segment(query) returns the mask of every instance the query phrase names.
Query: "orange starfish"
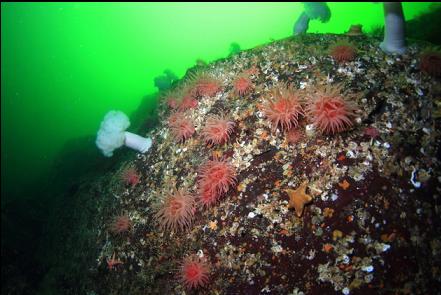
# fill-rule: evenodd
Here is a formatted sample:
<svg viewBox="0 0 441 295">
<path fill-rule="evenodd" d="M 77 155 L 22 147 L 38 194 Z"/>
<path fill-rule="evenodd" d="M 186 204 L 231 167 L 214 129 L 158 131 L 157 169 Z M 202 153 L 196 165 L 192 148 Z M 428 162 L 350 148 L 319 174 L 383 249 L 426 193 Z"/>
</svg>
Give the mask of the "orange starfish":
<svg viewBox="0 0 441 295">
<path fill-rule="evenodd" d="M 288 189 L 285 190 L 289 196 L 290 200 L 289 201 L 288 208 L 294 208 L 297 216 L 301 217 L 303 212 L 304 206 L 312 201 L 312 197 L 310 195 L 306 194 L 307 182 L 303 182 L 296 190 Z"/>
<path fill-rule="evenodd" d="M 213 221 L 210 221 L 209 224 L 209 228 L 212 230 L 216 230 L 217 228 L 217 220 Z"/>
<path fill-rule="evenodd" d="M 350 184 L 346 179 L 344 180 L 340 183 L 337 184 L 344 190 L 347 190 L 350 186 Z"/>
</svg>

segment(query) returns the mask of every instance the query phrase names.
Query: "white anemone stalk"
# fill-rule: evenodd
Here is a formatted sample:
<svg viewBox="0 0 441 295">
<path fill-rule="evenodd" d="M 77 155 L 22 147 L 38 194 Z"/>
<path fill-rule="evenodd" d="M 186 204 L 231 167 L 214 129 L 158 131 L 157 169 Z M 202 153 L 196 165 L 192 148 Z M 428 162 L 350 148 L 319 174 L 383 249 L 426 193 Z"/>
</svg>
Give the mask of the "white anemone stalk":
<svg viewBox="0 0 441 295">
<path fill-rule="evenodd" d="M 133 133 L 129 132 L 125 131 L 127 132 L 124 132 L 125 136 L 125 145 L 128 147 L 138 151 L 142 153 L 144 153 L 149 150 L 152 145 L 152 139 L 143 137 Z"/>
<path fill-rule="evenodd" d="M 384 2 L 385 25 L 384 38 L 383 42 L 381 42 L 380 47 L 384 52 L 389 53 L 395 53 L 402 54 L 406 51 L 405 40 L 405 23 L 402 5 L 400 2 Z"/>
<path fill-rule="evenodd" d="M 307 33 L 306 32 L 309 26 L 310 17 L 309 19 L 308 15 L 304 12 L 302 12 L 302 13 L 297 20 L 294 26 L 293 32 L 295 36 L 296 35 Z"/>
</svg>

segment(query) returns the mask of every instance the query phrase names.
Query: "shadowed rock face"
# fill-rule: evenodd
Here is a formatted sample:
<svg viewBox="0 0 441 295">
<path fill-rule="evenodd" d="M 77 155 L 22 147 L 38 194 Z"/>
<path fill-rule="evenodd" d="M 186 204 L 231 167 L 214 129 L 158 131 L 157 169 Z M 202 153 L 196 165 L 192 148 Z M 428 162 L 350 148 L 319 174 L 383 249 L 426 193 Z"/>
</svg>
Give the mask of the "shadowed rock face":
<svg viewBox="0 0 441 295">
<path fill-rule="evenodd" d="M 405 30 L 406 38 L 408 39 L 426 41 L 437 45 L 441 45 L 441 6 L 434 4 L 434 6 L 426 12 L 415 18 L 411 20 L 407 20 L 405 23 Z M 367 33 L 373 37 L 382 38 L 384 33 L 384 26 L 377 26 L 372 31 Z"/>
<path fill-rule="evenodd" d="M 406 37 L 411 38 L 417 40 L 423 40 L 434 44 L 441 45 L 441 5 L 435 3 L 432 8 L 425 13 L 411 20 L 406 22 Z"/>
</svg>

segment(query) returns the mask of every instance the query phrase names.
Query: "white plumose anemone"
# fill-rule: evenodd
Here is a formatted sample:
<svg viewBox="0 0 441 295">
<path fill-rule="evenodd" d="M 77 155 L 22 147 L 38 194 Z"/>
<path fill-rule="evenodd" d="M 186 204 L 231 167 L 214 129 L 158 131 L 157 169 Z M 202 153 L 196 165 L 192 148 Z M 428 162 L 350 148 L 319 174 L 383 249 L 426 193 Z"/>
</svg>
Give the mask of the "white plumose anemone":
<svg viewBox="0 0 441 295">
<path fill-rule="evenodd" d="M 125 131 L 130 125 L 129 117 L 120 111 L 114 111 L 112 110 L 107 113 L 101 123 L 100 128 L 97 134 L 96 143 L 97 147 L 101 150 L 105 157 L 109 157 L 113 156 L 113 151 L 123 145 L 138 151 L 144 154 L 152 145 L 152 139 L 143 137 L 133 133 Z"/>
</svg>

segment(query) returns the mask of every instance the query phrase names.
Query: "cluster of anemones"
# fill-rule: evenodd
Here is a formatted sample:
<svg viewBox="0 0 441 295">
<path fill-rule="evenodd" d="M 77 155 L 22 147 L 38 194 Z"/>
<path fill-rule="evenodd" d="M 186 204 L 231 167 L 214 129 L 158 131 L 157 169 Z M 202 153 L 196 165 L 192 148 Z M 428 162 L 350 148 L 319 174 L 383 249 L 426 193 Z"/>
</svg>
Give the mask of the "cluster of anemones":
<svg viewBox="0 0 441 295">
<path fill-rule="evenodd" d="M 220 81 L 214 78 L 207 73 L 201 72 L 203 73 L 190 74 L 189 82 L 181 85 L 177 88 L 166 92 L 161 95 L 161 100 L 165 101 L 168 107 L 174 110 L 183 111 L 196 108 L 198 105 L 198 96 L 205 96 L 212 97 L 216 95 L 221 89 L 221 85 Z"/>
<path fill-rule="evenodd" d="M 221 196 L 225 195 L 228 191 L 236 182 L 236 175 L 235 168 L 227 160 L 214 158 L 216 159 L 206 161 L 199 169 L 199 173 L 198 185 L 199 189 L 198 204 L 204 207 L 208 207 L 214 204 Z M 196 210 L 196 202 L 194 197 L 184 189 L 179 190 L 175 190 L 167 196 L 155 215 L 156 220 L 162 229 L 174 231 L 187 229 L 191 225 L 194 214 Z"/>
<path fill-rule="evenodd" d="M 161 99 L 166 101 L 168 107 L 174 110 L 183 111 L 196 108 L 198 105 L 198 101 L 194 93 L 192 88 L 188 86 L 181 87 L 181 89 L 163 94 Z"/>
<path fill-rule="evenodd" d="M 198 179 L 199 193 L 198 202 L 200 206 L 207 207 L 212 205 L 236 183 L 236 175 L 235 170 L 232 164 L 222 159 L 215 159 L 206 161 L 199 169 L 199 181 Z M 197 204 L 195 198 L 185 190 L 177 190 L 175 189 L 172 194 L 168 195 L 155 215 L 156 220 L 162 229 L 175 231 L 180 230 L 185 230 L 189 228 L 193 220 Z M 195 255 L 191 255 L 184 258 L 180 267 L 179 278 L 183 285 L 188 289 L 200 288 L 206 285 L 209 280 L 209 265 L 206 260 Z"/>
<path fill-rule="evenodd" d="M 172 109 L 183 111 L 189 109 L 197 107 L 198 103 L 197 97 L 200 96 L 213 97 L 222 90 L 222 85 L 220 81 L 209 74 L 204 72 L 198 72 L 189 74 L 189 82 L 174 91 L 165 93 L 161 100 L 165 100 L 168 106 Z M 254 85 L 249 75 L 256 75 L 259 70 L 255 67 L 238 75 L 232 82 L 234 93 L 240 96 L 243 96 L 251 92 L 254 87 Z"/>
<path fill-rule="evenodd" d="M 202 130 L 201 134 L 207 144 L 216 145 L 223 144 L 228 141 L 234 129 L 235 123 L 229 120 L 222 116 L 216 115 L 212 115 L 207 118 L 205 125 Z M 171 114 L 168 120 L 168 125 L 174 138 L 179 142 L 183 142 L 188 139 L 194 134 L 195 130 L 194 122 L 190 119 L 186 117 L 184 113 L 180 112 L 176 112 Z"/>
<path fill-rule="evenodd" d="M 357 108 L 355 104 L 343 98 L 341 91 L 341 86 L 334 86 L 318 87 L 303 96 L 291 86 L 284 84 L 272 91 L 271 97 L 266 100 L 261 109 L 272 125 L 273 130 L 279 129 L 287 132 L 287 137 L 292 138 L 289 140 L 295 142 L 299 134 L 291 131 L 298 127 L 300 118 L 305 116 L 323 133 L 328 134 L 332 134 L 346 130 L 353 125 L 352 119 L 354 118 Z M 306 105 L 304 108 L 302 102 L 306 100 Z M 355 95 L 348 95 L 352 98 Z"/>
<path fill-rule="evenodd" d="M 170 116 L 168 122 L 171 132 L 175 139 L 179 142 L 183 142 L 192 136 L 195 131 L 195 127 L 193 121 L 187 118 L 184 111 L 198 106 L 198 101 L 195 97 L 202 96 L 207 96 L 211 97 L 217 94 L 221 89 L 221 83 L 216 79 L 203 72 L 190 75 L 190 82 L 177 91 L 172 96 L 169 92 L 165 97 L 169 107 L 176 110 Z M 206 124 L 202 131 L 202 136 L 208 144 L 224 144 L 229 138 L 235 125 L 234 122 L 230 121 L 222 116 L 212 115 L 207 118 Z M 180 99 L 175 98 L 180 96 Z"/>
<path fill-rule="evenodd" d="M 352 120 L 355 116 L 356 106 L 343 98 L 340 86 L 318 87 L 305 95 L 286 83 L 274 88 L 270 95 L 262 105 L 261 110 L 271 123 L 273 130 L 279 129 L 286 134 L 288 142 L 295 143 L 301 138 L 302 134 L 297 128 L 301 119 L 305 116 L 312 121 L 316 128 L 327 134 L 332 134 L 346 130 L 353 125 Z M 156 222 L 163 231 L 183 231 L 188 230 L 193 222 L 197 206 L 209 207 L 217 203 L 237 182 L 236 168 L 224 158 L 215 157 L 204 162 L 198 170 L 197 187 L 197 198 L 185 189 L 175 189 L 167 194 L 155 214 Z M 221 83 L 208 75 L 194 75 L 190 84 L 182 88 L 178 95 L 179 99 L 170 96 L 167 102 L 170 108 L 174 109 L 168 120 L 171 133 L 178 142 L 183 142 L 195 134 L 195 123 L 183 112 L 198 106 L 198 96 L 214 97 L 221 89 Z M 187 289 L 202 287 L 208 283 L 209 267 L 207 260 L 195 255 L 191 255 L 184 258 L 180 266 L 179 279 Z M 201 131 L 201 136 L 207 144 L 214 145 L 224 144 L 228 141 L 236 124 L 224 116 L 216 115 L 209 115 Z M 254 86 L 248 74 L 241 74 L 233 82 L 233 88 L 236 95 L 244 96 L 251 92 Z M 127 231 L 131 225 L 130 220 L 126 214 L 116 218 L 111 231 L 117 233 Z M 335 54 L 334 58 L 339 61 L 353 60 L 354 54 L 350 49 L 334 47 Z M 131 178 L 127 176 L 127 183 L 132 184 Z"/>
<path fill-rule="evenodd" d="M 194 108 L 198 106 L 197 96 L 203 96 L 214 97 L 221 89 L 221 82 L 206 73 L 203 72 L 199 73 L 190 74 L 190 82 L 186 84 L 173 93 L 168 93 L 164 96 L 168 106 L 176 111 L 170 115 L 168 124 L 171 130 L 172 134 L 178 142 L 183 142 L 193 135 L 195 131 L 194 123 L 184 115 L 184 111 Z M 228 140 L 234 128 L 235 124 L 222 116 L 213 115 L 208 117 L 205 126 L 202 131 L 202 135 L 206 143 L 211 144 L 223 144 Z M 242 97 L 247 94 L 252 90 L 254 86 L 250 78 L 250 74 L 242 73 L 233 81 L 234 92 Z M 256 69 L 251 73 L 255 73 Z"/>
<path fill-rule="evenodd" d="M 221 91 L 221 82 L 213 77 L 206 73 L 202 72 L 203 73 L 197 73 L 190 76 L 191 84 L 193 88 L 193 94 L 197 96 L 203 96 L 214 97 L 217 93 Z"/>
<path fill-rule="evenodd" d="M 214 158 L 216 159 L 206 161 L 199 169 L 199 181 L 198 179 L 199 193 L 198 202 L 200 206 L 207 207 L 212 205 L 236 183 L 236 173 L 232 164 L 225 160 Z M 195 198 L 187 191 L 183 189 L 179 190 L 174 189 L 172 193 L 167 196 L 155 215 L 156 221 L 163 230 L 168 230 L 175 231 L 188 229 L 192 223 L 196 209 L 197 204 Z M 206 260 L 195 255 L 191 255 L 184 258 L 183 262 L 181 263 L 179 276 L 182 283 L 187 289 L 192 289 L 202 287 L 208 283 L 209 269 L 209 265 Z"/>
</svg>

